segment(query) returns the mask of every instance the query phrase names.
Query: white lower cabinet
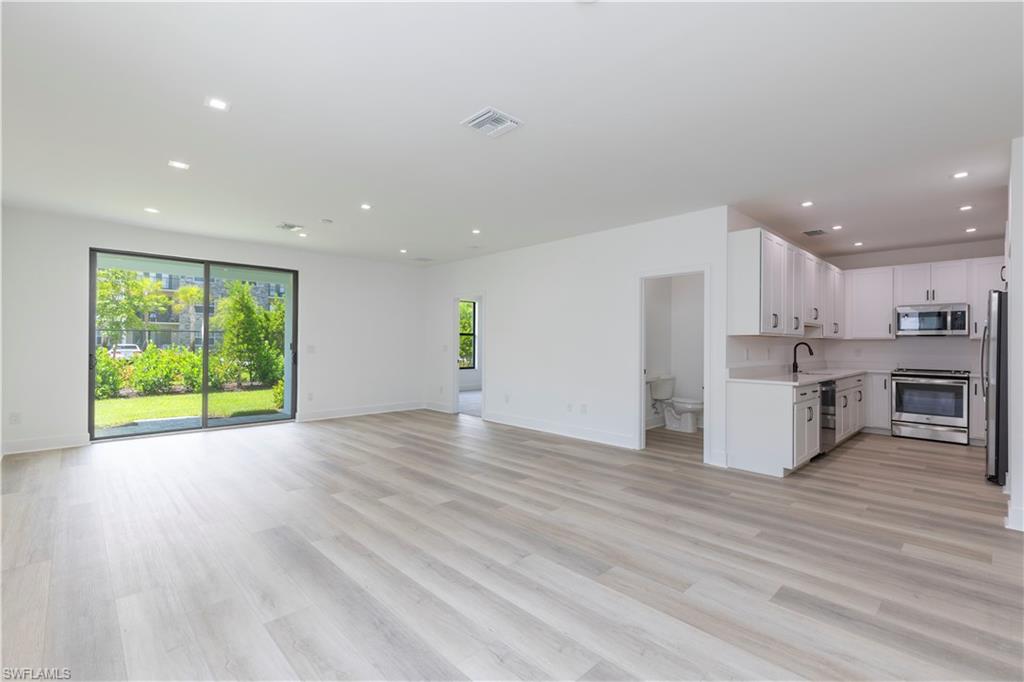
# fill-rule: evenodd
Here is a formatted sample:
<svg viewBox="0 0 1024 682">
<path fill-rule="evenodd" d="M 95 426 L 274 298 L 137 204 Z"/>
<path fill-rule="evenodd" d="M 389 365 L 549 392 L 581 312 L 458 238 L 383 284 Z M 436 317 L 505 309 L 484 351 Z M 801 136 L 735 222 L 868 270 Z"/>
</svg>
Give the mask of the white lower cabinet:
<svg viewBox="0 0 1024 682">
<path fill-rule="evenodd" d="M 864 374 L 837 381 L 836 404 L 836 434 L 835 439 L 837 444 L 843 441 L 861 430 L 865 424 L 866 395 L 864 381 Z"/>
<path fill-rule="evenodd" d="M 797 467 L 820 453 L 820 399 L 816 397 L 796 403 L 793 407 L 793 467 Z"/>
<path fill-rule="evenodd" d="M 978 377 L 972 377 L 970 381 L 970 388 L 968 409 L 969 413 L 969 440 L 983 444 L 987 442 L 987 424 L 986 399 L 984 393 L 982 380 Z"/>
<path fill-rule="evenodd" d="M 888 431 L 891 429 L 891 407 L 890 374 L 872 373 L 866 375 L 866 406 L 864 426 L 870 428 Z"/>
</svg>

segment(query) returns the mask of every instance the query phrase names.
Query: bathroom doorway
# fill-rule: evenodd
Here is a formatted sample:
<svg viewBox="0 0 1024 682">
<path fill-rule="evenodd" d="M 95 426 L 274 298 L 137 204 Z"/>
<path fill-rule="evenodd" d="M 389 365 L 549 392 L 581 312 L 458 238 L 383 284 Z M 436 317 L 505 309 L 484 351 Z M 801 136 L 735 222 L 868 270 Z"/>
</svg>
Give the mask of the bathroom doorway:
<svg viewBox="0 0 1024 682">
<path fill-rule="evenodd" d="M 481 298 L 477 297 L 458 298 L 456 319 L 457 327 L 456 362 L 457 368 L 457 411 L 461 414 L 482 418 L 483 386 L 483 367 L 482 346 L 480 342 Z"/>
<path fill-rule="evenodd" d="M 707 374 L 705 325 L 706 321 L 705 272 L 698 271 L 642 278 L 642 332 L 643 374 L 642 409 L 643 421 L 641 449 L 691 457 L 696 462 L 704 461 L 704 405 Z"/>
</svg>

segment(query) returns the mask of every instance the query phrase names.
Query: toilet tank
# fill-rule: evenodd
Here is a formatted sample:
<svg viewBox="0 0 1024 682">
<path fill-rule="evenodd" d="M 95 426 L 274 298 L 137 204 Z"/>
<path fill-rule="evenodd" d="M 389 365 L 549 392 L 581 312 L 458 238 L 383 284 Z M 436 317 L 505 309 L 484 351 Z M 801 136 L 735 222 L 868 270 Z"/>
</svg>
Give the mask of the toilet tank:
<svg viewBox="0 0 1024 682">
<path fill-rule="evenodd" d="M 667 400 L 672 398 L 674 393 L 675 377 L 662 377 L 650 381 L 650 390 L 652 400 Z"/>
</svg>

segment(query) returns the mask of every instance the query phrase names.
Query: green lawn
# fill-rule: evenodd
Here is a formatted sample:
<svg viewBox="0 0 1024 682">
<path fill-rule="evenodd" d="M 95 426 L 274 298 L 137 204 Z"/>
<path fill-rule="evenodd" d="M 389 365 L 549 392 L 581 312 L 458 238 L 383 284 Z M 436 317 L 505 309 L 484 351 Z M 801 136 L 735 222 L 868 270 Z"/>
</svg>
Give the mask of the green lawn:
<svg viewBox="0 0 1024 682">
<path fill-rule="evenodd" d="M 95 428 L 100 429 L 128 424 L 139 420 L 193 416 L 197 417 L 201 415 L 202 394 L 193 393 L 95 400 Z M 271 389 L 262 390 L 230 391 L 209 394 L 209 417 L 216 418 L 277 412 Z"/>
</svg>

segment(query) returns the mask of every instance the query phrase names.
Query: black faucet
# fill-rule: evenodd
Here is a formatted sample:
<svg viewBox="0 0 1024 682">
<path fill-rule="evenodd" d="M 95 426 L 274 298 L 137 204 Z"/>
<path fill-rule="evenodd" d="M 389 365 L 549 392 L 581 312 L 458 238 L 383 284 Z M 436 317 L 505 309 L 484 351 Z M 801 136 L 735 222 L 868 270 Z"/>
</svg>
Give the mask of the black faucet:
<svg viewBox="0 0 1024 682">
<path fill-rule="evenodd" d="M 799 342 L 794 345 L 793 354 L 792 373 L 797 374 L 799 370 L 799 366 L 797 360 L 797 349 L 801 346 L 805 346 L 808 351 L 810 356 L 814 355 L 813 349 L 811 347 L 807 342 Z"/>
</svg>

